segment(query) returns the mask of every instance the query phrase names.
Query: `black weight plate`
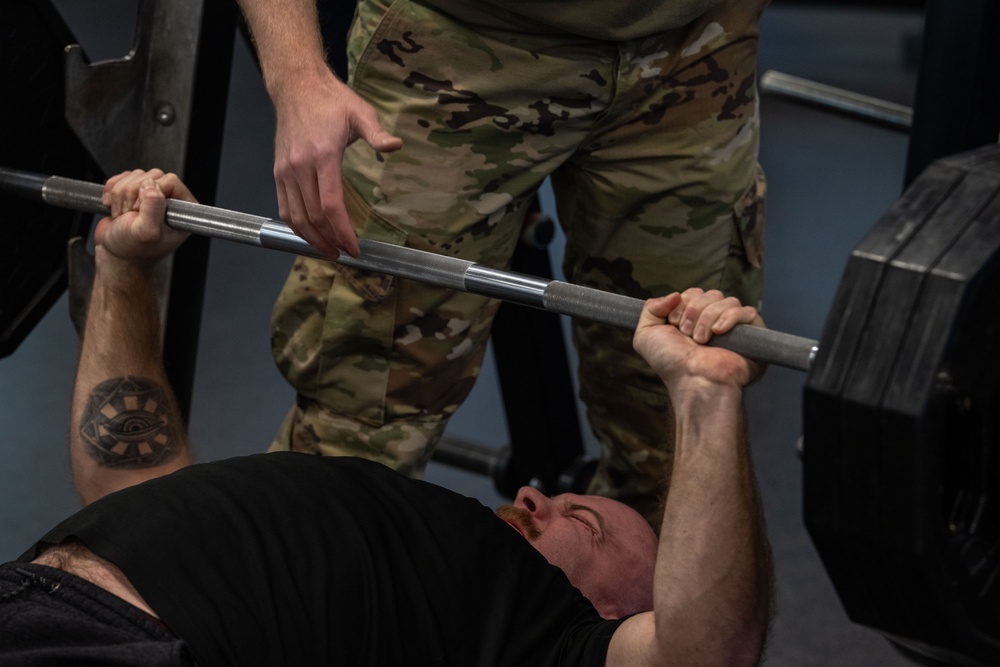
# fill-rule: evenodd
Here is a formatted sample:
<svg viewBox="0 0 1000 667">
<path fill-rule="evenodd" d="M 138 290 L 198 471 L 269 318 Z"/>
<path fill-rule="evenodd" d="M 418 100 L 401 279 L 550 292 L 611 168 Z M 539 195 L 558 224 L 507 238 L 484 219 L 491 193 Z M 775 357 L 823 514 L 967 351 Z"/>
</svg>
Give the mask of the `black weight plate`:
<svg viewBox="0 0 1000 667">
<path fill-rule="evenodd" d="M 1000 381 L 1000 316 L 996 308 L 1000 277 L 1000 151 L 993 149 L 977 157 L 992 156 L 992 163 L 971 164 L 968 179 L 980 178 L 992 182 L 992 200 L 969 218 L 960 235 L 929 274 L 913 322 L 883 404 L 883 469 L 893 505 L 885 504 L 882 549 L 896 555 L 897 571 L 906 575 L 899 588 L 910 595 L 899 602 L 911 611 L 902 624 L 887 630 L 898 636 L 914 638 L 934 655 L 972 656 L 982 664 L 1000 664 L 1000 514 L 998 508 L 997 416 Z"/>
<path fill-rule="evenodd" d="M 915 512 L 911 504 L 907 512 L 908 470 L 919 458 L 905 448 L 911 444 L 887 441 L 884 431 L 883 397 L 895 374 L 908 371 L 899 355 L 909 337 L 931 323 L 916 321 L 915 314 L 921 302 L 928 273 L 972 219 L 973 215 L 990 200 L 998 179 L 973 172 L 965 175 L 887 265 L 858 348 L 856 359 L 841 395 L 845 454 L 844 479 L 856 493 L 844 494 L 841 510 L 849 520 L 858 550 L 856 561 L 870 564 L 854 577 L 875 603 L 861 607 L 871 616 L 865 624 L 885 629 L 897 624 L 907 627 L 926 615 L 920 607 L 924 600 L 911 585 L 915 575 L 904 567 L 896 552 L 886 541 L 887 536 Z M 885 452 L 895 446 L 904 448 L 899 457 Z"/>
<path fill-rule="evenodd" d="M 89 181 L 102 181 L 103 177 L 64 119 L 64 48 L 76 40 L 49 2 L 38 0 L 4 0 L 0 5 L 0 109 L 0 165 L 48 174 L 53 173 Z M 64 291 L 66 283 L 66 243 L 69 238 L 86 235 L 91 224 L 92 216 L 0 194 L 0 357 L 11 354 Z"/>
<path fill-rule="evenodd" d="M 923 201 L 924 214 L 901 226 L 890 210 L 869 237 L 891 229 L 886 239 L 906 229 L 906 239 L 891 256 L 874 258 L 859 245 L 851 259 L 883 266 L 862 327 L 838 340 L 852 339 L 849 366 L 809 375 L 806 394 L 804 476 L 806 523 L 848 613 L 854 621 L 880 630 L 915 652 L 957 664 L 997 664 L 1000 660 L 997 578 L 1000 571 L 995 501 L 997 470 L 995 450 L 1000 318 L 995 310 L 1000 240 L 1000 150 L 990 148 L 932 164 L 904 195 L 901 202 Z M 821 380 L 832 375 L 845 377 L 842 386 L 824 385 Z"/>
<path fill-rule="evenodd" d="M 804 451 L 803 456 L 803 501 L 806 526 L 846 608 L 875 608 L 875 591 L 851 574 L 857 563 L 873 557 L 865 542 L 855 535 L 869 522 L 867 500 L 879 491 L 874 468 L 858 470 L 858 459 L 864 460 L 869 444 L 856 441 L 857 436 L 847 424 L 848 417 L 858 418 L 857 409 L 845 404 L 843 397 L 854 369 L 864 369 L 870 358 L 861 358 L 861 345 L 890 262 L 921 228 L 938 206 L 950 196 L 962 173 L 958 169 L 928 169 L 866 235 L 849 257 L 822 336 L 817 357 L 807 379 L 803 400 Z M 883 349 L 893 349 L 887 340 Z"/>
</svg>

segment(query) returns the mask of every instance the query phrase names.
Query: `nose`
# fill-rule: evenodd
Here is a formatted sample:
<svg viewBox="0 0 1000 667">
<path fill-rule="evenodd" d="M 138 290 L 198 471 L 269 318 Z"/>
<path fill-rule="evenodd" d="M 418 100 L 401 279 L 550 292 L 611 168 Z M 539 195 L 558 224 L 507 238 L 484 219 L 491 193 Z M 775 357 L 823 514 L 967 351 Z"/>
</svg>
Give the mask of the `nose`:
<svg viewBox="0 0 1000 667">
<path fill-rule="evenodd" d="M 552 501 L 546 496 L 536 489 L 528 486 L 520 487 L 513 505 L 521 507 L 529 512 L 536 521 L 544 521 L 551 515 L 552 507 Z"/>
</svg>

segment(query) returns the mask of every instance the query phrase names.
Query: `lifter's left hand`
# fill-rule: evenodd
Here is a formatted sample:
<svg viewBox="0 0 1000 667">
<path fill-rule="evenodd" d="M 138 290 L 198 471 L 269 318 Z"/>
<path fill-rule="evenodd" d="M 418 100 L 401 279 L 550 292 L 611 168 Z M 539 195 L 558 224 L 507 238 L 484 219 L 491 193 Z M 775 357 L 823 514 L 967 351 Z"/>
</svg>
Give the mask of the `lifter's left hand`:
<svg viewBox="0 0 1000 667">
<path fill-rule="evenodd" d="M 196 201 L 190 191 L 175 174 L 154 169 L 149 171 L 137 170 L 122 173 L 109 179 L 104 187 L 102 202 L 111 209 L 111 215 L 102 219 L 95 228 L 95 242 L 99 261 L 110 259 L 133 263 L 150 264 L 172 253 L 187 237 L 188 233 L 172 229 L 165 224 L 166 198 Z M 110 257 L 100 257 L 104 252 Z"/>
<path fill-rule="evenodd" d="M 740 389 L 755 381 L 763 371 L 762 366 L 729 350 L 704 345 L 714 335 L 724 333 L 739 323 L 763 326 L 763 321 L 755 308 L 743 305 L 734 297 L 726 297 L 719 291 L 713 290 L 706 292 L 696 287 L 681 293 L 675 293 L 646 301 L 632 344 L 672 391 L 680 384 L 691 380 Z"/>
</svg>

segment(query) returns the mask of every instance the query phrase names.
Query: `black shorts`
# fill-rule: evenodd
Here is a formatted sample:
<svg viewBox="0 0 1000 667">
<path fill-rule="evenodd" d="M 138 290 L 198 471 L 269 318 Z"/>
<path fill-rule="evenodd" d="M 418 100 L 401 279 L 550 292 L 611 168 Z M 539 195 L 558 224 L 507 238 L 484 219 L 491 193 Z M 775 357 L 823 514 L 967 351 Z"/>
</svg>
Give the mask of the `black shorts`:
<svg viewBox="0 0 1000 667">
<path fill-rule="evenodd" d="M 141 665 L 159 667 L 196 665 L 185 643 L 176 637 L 161 623 L 141 610 L 85 580 L 61 570 L 35 564 L 8 563 L 0 566 L 0 665 L 9 666 L 44 664 L 99 664 L 111 667 Z"/>
</svg>

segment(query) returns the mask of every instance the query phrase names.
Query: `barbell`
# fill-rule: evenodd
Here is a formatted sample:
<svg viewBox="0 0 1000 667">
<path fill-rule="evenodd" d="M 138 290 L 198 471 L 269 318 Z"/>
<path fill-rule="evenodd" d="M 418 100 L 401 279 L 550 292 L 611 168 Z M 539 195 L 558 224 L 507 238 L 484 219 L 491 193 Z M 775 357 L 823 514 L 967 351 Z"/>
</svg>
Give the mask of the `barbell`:
<svg viewBox="0 0 1000 667">
<path fill-rule="evenodd" d="M 803 400 L 803 486 L 805 524 L 851 620 L 873 628 L 920 656 L 933 656 L 952 664 L 1000 664 L 1000 452 L 1000 260 L 1000 147 L 992 146 L 932 163 L 851 252 L 820 341 L 742 325 L 715 343 L 765 362 L 808 371 Z M 456 258 L 362 239 L 360 258 L 342 256 L 339 263 L 627 328 L 635 328 L 643 300 L 484 266 Z M 316 257 L 324 257 L 277 220 L 171 199 L 167 207 L 167 224 L 187 232 Z M 88 213 L 106 213 L 98 183 L 0 168 L 0 191 Z"/>
<path fill-rule="evenodd" d="M 489 267 L 472 261 L 362 238 L 359 242 L 361 254 L 356 258 L 343 254 L 335 261 L 351 268 L 377 272 L 465 292 L 478 294 L 518 304 L 634 330 L 637 325 L 644 300 L 556 280 L 547 280 L 521 273 Z M 172 228 L 194 234 L 323 259 L 330 259 L 299 237 L 280 220 L 169 198 L 166 209 L 166 224 Z M 103 185 L 63 177 L 43 175 L 0 166 L 0 192 L 40 201 L 58 207 L 95 214 L 108 214 L 109 210 L 102 202 Z M 807 371 L 816 352 L 816 341 L 794 335 L 741 324 L 725 334 L 714 337 L 713 345 L 728 348 L 754 360 Z"/>
</svg>

